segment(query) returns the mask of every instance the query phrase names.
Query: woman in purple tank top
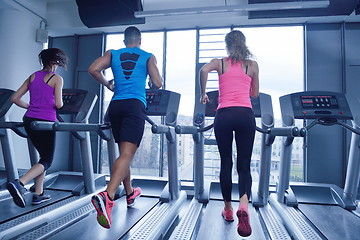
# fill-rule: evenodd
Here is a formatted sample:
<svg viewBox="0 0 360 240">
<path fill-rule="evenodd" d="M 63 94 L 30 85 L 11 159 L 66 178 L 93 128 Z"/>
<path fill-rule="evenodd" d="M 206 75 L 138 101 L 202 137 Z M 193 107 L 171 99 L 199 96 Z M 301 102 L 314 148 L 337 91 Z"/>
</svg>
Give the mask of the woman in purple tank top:
<svg viewBox="0 0 360 240">
<path fill-rule="evenodd" d="M 55 147 L 55 131 L 40 131 L 32 130 L 30 126 L 33 121 L 45 121 L 56 122 L 56 110 L 63 106 L 62 96 L 63 78 L 55 73 L 59 66 L 66 68 L 68 60 L 67 56 L 62 50 L 55 48 L 50 48 L 41 51 L 38 56 L 39 60 L 43 67 L 40 71 L 37 71 L 30 75 L 16 92 L 12 95 L 12 101 L 21 108 L 27 109 L 23 119 L 25 131 L 39 153 L 40 157 L 39 162 L 32 167 L 27 173 L 20 178 L 8 183 L 7 187 L 14 200 L 15 204 L 21 207 L 26 207 L 26 202 L 24 196 L 26 190 L 24 187 L 30 180 L 34 179 L 35 183 L 35 192 L 32 199 L 32 204 L 39 204 L 47 201 L 52 198 L 48 195 L 44 194 L 43 187 L 43 183 L 46 171 L 52 164 Z M 30 102 L 28 103 L 20 99 L 29 91 L 30 97 Z"/>
<path fill-rule="evenodd" d="M 248 209 L 248 204 L 251 193 L 251 189 L 252 181 L 250 169 L 250 164 L 255 133 L 255 119 L 250 100 L 250 96 L 255 97 L 259 96 L 259 71 L 257 62 L 249 59 L 251 54 L 246 45 L 245 41 L 245 37 L 241 31 L 232 31 L 226 35 L 225 40 L 228 57 L 220 59 L 213 59 L 202 67 L 200 71 L 201 101 L 204 104 L 210 101 L 205 91 L 209 72 L 213 71 L 217 71 L 219 78 L 219 102 L 214 122 L 214 131 L 221 159 L 220 180 L 220 184 L 225 206 L 222 212 L 223 218 L 227 221 L 234 221 L 231 201 L 232 181 L 232 169 L 233 165 L 232 154 L 232 145 L 235 132 L 235 137 L 237 156 L 237 163 L 238 183 L 240 202 L 239 207 L 236 213 L 239 221 L 237 227 L 238 234 L 244 237 L 251 235 L 252 231 Z"/>
</svg>

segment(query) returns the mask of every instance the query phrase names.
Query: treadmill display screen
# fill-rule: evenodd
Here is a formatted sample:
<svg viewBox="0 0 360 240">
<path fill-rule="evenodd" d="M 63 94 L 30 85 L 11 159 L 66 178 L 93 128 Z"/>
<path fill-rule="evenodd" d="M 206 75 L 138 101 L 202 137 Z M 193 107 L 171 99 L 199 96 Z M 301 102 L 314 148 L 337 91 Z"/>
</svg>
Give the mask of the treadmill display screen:
<svg viewBox="0 0 360 240">
<path fill-rule="evenodd" d="M 147 105 L 158 105 L 160 104 L 161 94 L 162 93 L 159 92 L 155 93 L 147 93 L 146 97 Z"/>
<path fill-rule="evenodd" d="M 71 105 L 75 104 L 78 98 L 78 93 L 63 93 L 63 101 L 64 105 Z"/>
<path fill-rule="evenodd" d="M 63 89 L 62 100 L 63 98 L 63 107 L 57 111 L 59 115 L 60 114 L 77 114 L 81 109 L 81 108 L 85 106 L 85 109 L 90 106 L 84 105 L 83 105 L 85 99 L 88 94 L 87 91 L 74 89 Z"/>
<path fill-rule="evenodd" d="M 0 89 L 0 118 L 2 118 L 8 111 L 12 105 L 11 98 L 11 97 L 14 92 L 14 91 L 7 89 Z"/>
<path fill-rule="evenodd" d="M 301 100 L 302 106 L 304 109 L 339 109 L 339 107 L 338 102 L 335 96 L 315 96 L 311 95 L 313 96 L 301 96 Z"/>
</svg>

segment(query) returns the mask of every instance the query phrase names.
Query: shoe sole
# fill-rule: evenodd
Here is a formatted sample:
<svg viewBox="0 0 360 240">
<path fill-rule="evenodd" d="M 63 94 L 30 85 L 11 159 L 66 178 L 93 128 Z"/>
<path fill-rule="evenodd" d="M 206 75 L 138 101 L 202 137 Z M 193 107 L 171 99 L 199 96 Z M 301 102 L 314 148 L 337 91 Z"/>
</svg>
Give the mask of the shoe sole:
<svg viewBox="0 0 360 240">
<path fill-rule="evenodd" d="M 110 227 L 110 222 L 107 215 L 106 211 L 106 207 L 104 205 L 103 201 L 96 195 L 94 196 L 93 196 L 91 201 L 97 212 L 97 220 L 100 225 L 105 228 L 109 229 Z"/>
<path fill-rule="evenodd" d="M 25 200 L 24 198 L 16 187 L 12 182 L 10 182 L 7 184 L 7 188 L 9 192 L 12 197 L 15 204 L 20 207 L 25 208 L 26 204 Z"/>
<path fill-rule="evenodd" d="M 141 196 L 141 193 L 133 199 L 134 201 L 133 203 L 127 204 L 127 207 L 133 207 L 135 205 L 135 200 Z"/>
<path fill-rule="evenodd" d="M 244 221 L 243 219 L 244 217 L 249 218 L 249 216 L 247 212 L 242 210 L 238 210 L 236 214 L 239 220 L 239 223 L 237 229 L 239 235 L 243 237 L 247 237 L 251 235 L 252 231 L 251 226 L 249 220 L 248 221 Z M 247 232 L 243 232 L 239 227 L 240 223 L 241 223 L 246 226 L 246 227 L 248 230 Z"/>
<path fill-rule="evenodd" d="M 227 218 L 226 217 L 222 212 L 222 218 L 223 216 L 224 220 L 231 222 L 234 221 L 234 218 L 229 218 L 231 219 Z"/>
<path fill-rule="evenodd" d="M 48 201 L 52 199 L 50 197 L 49 199 L 43 200 L 42 200 L 39 202 L 32 202 L 32 205 L 37 205 Z"/>
</svg>

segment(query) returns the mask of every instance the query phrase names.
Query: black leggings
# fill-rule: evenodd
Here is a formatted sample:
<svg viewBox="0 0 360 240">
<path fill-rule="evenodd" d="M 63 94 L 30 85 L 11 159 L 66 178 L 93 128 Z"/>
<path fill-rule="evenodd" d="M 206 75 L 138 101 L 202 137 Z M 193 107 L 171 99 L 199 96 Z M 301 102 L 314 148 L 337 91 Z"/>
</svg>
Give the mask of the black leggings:
<svg viewBox="0 0 360 240">
<path fill-rule="evenodd" d="M 250 199 L 251 191 L 252 179 L 250 171 L 250 165 L 255 133 L 255 128 L 256 126 L 254 114 L 251 108 L 243 107 L 230 107 L 226 108 L 222 108 L 217 110 L 214 122 L 214 129 L 221 160 L 220 179 L 220 185 L 224 201 L 231 201 L 232 181 L 232 166 L 233 168 L 232 152 L 233 132 L 235 132 L 235 137 L 237 153 L 237 165 L 239 194 L 241 198 L 245 193 Z"/>
<path fill-rule="evenodd" d="M 23 119 L 25 131 L 27 132 L 28 136 L 36 149 L 39 153 L 40 157 L 40 159 L 38 163 L 43 165 L 44 167 L 44 171 L 46 171 L 51 165 L 53 161 L 54 154 L 55 148 L 55 131 L 46 131 L 32 130 L 30 126 L 33 121 L 41 121 L 52 122 L 40 119 L 32 118 L 24 116 Z"/>
</svg>

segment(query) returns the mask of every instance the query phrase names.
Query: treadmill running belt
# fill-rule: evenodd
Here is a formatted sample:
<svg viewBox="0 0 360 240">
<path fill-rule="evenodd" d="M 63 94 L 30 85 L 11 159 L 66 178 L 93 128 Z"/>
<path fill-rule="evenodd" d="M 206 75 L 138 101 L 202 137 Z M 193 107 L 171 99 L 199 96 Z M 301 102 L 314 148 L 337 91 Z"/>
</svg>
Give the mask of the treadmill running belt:
<svg viewBox="0 0 360 240">
<path fill-rule="evenodd" d="M 223 219 L 221 215 L 221 212 L 224 206 L 223 201 L 219 201 L 211 200 L 207 206 L 204 210 L 204 214 L 201 218 L 201 225 L 198 233 L 196 239 L 219 240 L 217 239 L 236 240 L 241 239 L 237 232 L 237 228 L 238 220 L 236 216 L 236 212 L 234 210 L 234 217 L 235 221 L 231 222 L 228 222 Z M 252 229 L 252 234 L 245 239 L 252 239 L 257 240 L 266 239 L 261 226 L 258 215 L 256 212 L 255 207 L 254 209 L 250 203 L 249 208 L 250 218 Z M 238 202 L 233 202 L 233 206 L 237 211 Z"/>
<path fill-rule="evenodd" d="M 95 211 L 91 214 L 78 222 L 72 225 L 58 233 L 47 239 L 56 239 L 60 240 L 67 239 L 73 239 L 75 235 L 77 239 L 102 239 L 107 240 L 118 239 L 129 231 L 135 223 L 136 223 L 154 206 L 158 203 L 159 199 L 157 198 L 153 198 L 141 197 L 136 200 L 136 205 L 132 208 L 127 208 L 125 197 L 123 197 L 116 201 L 112 213 L 112 224 L 110 229 L 105 229 L 99 225 L 96 219 L 96 213 Z"/>
<path fill-rule="evenodd" d="M 332 240 L 350 240 L 359 239 L 360 233 L 360 218 L 354 214 L 338 206 L 326 205 L 303 204 L 299 204 L 299 208 L 305 215 L 322 233 L 327 239 Z"/>
</svg>

